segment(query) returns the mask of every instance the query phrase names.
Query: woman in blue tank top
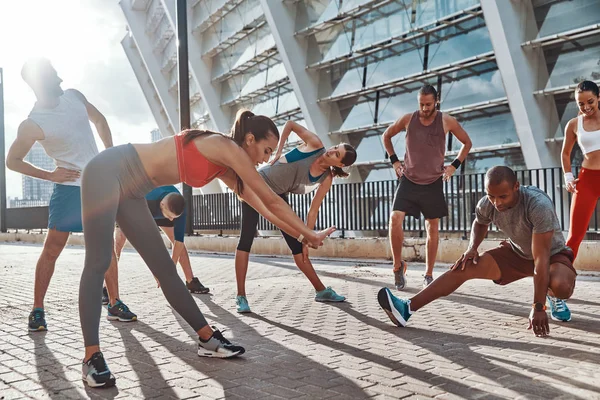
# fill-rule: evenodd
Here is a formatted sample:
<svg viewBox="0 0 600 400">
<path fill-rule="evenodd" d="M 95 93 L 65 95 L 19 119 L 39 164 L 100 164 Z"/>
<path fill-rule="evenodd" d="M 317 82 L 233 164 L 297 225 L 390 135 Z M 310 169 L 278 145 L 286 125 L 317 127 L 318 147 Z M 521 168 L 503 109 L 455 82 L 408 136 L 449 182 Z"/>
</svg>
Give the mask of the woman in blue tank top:
<svg viewBox="0 0 600 400">
<path fill-rule="evenodd" d="M 314 229 L 320 206 L 331 187 L 334 177 L 345 177 L 349 176 L 341 168 L 352 165 L 356 159 L 356 151 L 351 145 L 343 143 L 326 149 L 317 135 L 293 121 L 288 121 L 285 125 L 279 140 L 278 151 L 268 165 L 258 171 L 270 188 L 286 201 L 288 193 L 305 194 L 317 189 L 311 203 L 306 222 L 308 229 Z M 240 237 L 235 256 L 236 279 L 238 291 L 236 301 L 238 313 L 250 312 L 245 289 L 245 283 L 249 260 L 249 256 L 259 219 L 259 214 L 245 202 L 242 202 L 242 217 Z M 308 249 L 285 232 L 281 232 L 292 253 L 296 265 L 310 281 L 316 292 L 315 300 L 321 302 L 343 302 L 346 298 L 339 295 L 330 287 L 325 287 L 319 278 L 308 258 Z M 282 150 L 289 136 L 293 132 L 303 141 L 301 145 L 282 155 Z"/>
</svg>

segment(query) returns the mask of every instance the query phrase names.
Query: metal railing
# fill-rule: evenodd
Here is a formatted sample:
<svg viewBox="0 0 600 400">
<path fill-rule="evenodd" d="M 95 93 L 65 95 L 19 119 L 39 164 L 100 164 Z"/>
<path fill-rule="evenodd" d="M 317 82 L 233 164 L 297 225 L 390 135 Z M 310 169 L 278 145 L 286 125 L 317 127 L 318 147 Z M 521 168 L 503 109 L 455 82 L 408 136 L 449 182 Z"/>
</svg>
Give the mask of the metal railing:
<svg viewBox="0 0 600 400">
<path fill-rule="evenodd" d="M 319 212 L 316 229 L 335 225 L 339 231 L 379 231 L 381 235 L 385 235 L 396 189 L 398 184 L 397 180 L 358 183 L 334 184 L 325 198 Z M 485 174 L 457 174 L 444 184 L 444 190 L 448 206 L 448 216 L 441 219 L 439 231 L 468 233 L 475 217 L 475 208 L 479 200 L 485 196 Z M 194 230 L 236 230 L 240 228 L 241 210 L 240 203 L 235 194 L 231 193 L 194 195 Z M 547 193 L 555 205 L 556 212 L 563 230 L 567 231 L 571 201 L 571 194 L 565 191 L 561 168 L 551 168 L 517 171 L 518 180 L 523 185 L 531 185 L 539 187 Z M 289 203 L 299 217 L 305 220 L 309 210 L 312 194 L 299 195 L 291 194 L 289 198 Z M 404 224 L 405 231 L 420 232 L 425 231 L 425 222 L 423 218 L 406 217 Z M 599 233 L 598 208 L 590 221 L 589 231 Z M 258 230 L 277 230 L 275 226 L 261 217 Z M 574 172 L 578 173 L 577 167 Z"/>
<path fill-rule="evenodd" d="M 342 235 L 349 231 L 360 231 L 375 235 L 386 236 L 388 227 L 388 222 L 398 181 L 393 180 L 356 183 L 334 184 L 320 207 L 316 229 L 335 225 Z M 459 174 L 460 170 L 450 181 L 444 183 L 444 190 L 448 206 L 448 216 L 440 220 L 440 231 L 461 233 L 466 237 L 475 217 L 475 208 L 479 200 L 485 196 L 485 173 L 469 174 Z M 241 204 L 234 192 L 216 194 L 194 195 L 192 199 L 192 226 L 195 231 L 210 231 L 239 230 L 241 217 Z M 550 168 L 516 171 L 520 184 L 537 186 L 548 194 L 553 202 L 562 229 L 567 232 L 572 195 L 565 190 L 561 168 Z M 47 207 L 32 207 L 28 208 L 7 208 L 7 229 L 44 229 L 47 225 Z M 313 194 L 297 195 L 291 194 L 288 202 L 301 219 L 306 220 Z M 425 233 L 425 221 L 421 218 L 406 217 L 403 228 L 408 232 Z M 596 209 L 590 222 L 588 233 L 600 234 L 599 205 Z M 262 231 L 278 230 L 275 226 L 261 217 L 257 228 Z M 578 175 L 578 168 L 574 168 L 574 174 Z"/>
</svg>

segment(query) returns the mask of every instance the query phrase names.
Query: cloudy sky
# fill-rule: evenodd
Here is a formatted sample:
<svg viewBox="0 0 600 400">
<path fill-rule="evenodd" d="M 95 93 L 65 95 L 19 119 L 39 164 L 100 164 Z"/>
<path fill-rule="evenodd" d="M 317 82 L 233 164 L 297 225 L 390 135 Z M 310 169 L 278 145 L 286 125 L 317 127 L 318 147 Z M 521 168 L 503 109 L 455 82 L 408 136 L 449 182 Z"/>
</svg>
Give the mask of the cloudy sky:
<svg viewBox="0 0 600 400">
<path fill-rule="evenodd" d="M 4 74 L 6 152 L 14 139 L 20 122 L 26 118 L 35 101 L 33 93 L 20 77 L 20 70 L 25 60 L 33 56 L 44 56 L 50 59 L 63 80 L 62 89 L 75 88 L 81 91 L 106 117 L 113 134 L 113 143 L 120 144 L 131 142 L 150 142 L 150 130 L 156 128 L 156 124 L 120 43 L 126 32 L 126 22 L 118 4 L 118 0 L 21 0 L 17 1 L 0 1 L 0 66 Z M 21 176 L 7 169 L 7 197 L 21 197 Z M 99 149 L 103 148 L 98 137 Z"/>
</svg>

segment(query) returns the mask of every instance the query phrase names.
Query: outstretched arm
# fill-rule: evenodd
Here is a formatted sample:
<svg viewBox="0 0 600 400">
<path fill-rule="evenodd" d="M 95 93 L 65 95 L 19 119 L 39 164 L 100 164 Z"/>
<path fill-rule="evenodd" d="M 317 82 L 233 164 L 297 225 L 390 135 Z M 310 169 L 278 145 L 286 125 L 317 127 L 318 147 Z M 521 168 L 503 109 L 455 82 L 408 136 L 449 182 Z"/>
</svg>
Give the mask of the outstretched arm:
<svg viewBox="0 0 600 400">
<path fill-rule="evenodd" d="M 314 229 L 318 215 L 319 209 L 325 197 L 329 191 L 332 185 L 333 177 L 330 172 L 327 177 L 321 184 L 317 190 L 312 200 L 307 217 L 306 225 L 310 229 Z"/>
<path fill-rule="evenodd" d="M 286 122 L 283 129 L 280 137 L 276 154 L 270 162 L 270 164 L 274 164 L 281 156 L 284 147 L 291 132 L 296 133 L 309 149 L 318 149 L 323 147 L 323 143 L 318 136 L 301 125 L 291 120 Z"/>
<path fill-rule="evenodd" d="M 203 140 L 201 152 L 212 161 L 232 169 L 241 179 L 244 183 L 244 192 L 240 196 L 260 213 L 266 212 L 264 216 L 276 225 L 294 237 L 305 238 L 312 247 L 317 247 L 321 245 L 323 239 L 336 229 L 332 228 L 319 233 L 310 230 L 285 202 L 270 189 L 256 170 L 246 152 L 232 141 L 223 137 L 217 137 Z M 220 177 L 227 186 L 237 191 L 234 174 L 228 173 Z M 256 198 L 249 197 L 252 193 L 256 194 Z"/>
</svg>

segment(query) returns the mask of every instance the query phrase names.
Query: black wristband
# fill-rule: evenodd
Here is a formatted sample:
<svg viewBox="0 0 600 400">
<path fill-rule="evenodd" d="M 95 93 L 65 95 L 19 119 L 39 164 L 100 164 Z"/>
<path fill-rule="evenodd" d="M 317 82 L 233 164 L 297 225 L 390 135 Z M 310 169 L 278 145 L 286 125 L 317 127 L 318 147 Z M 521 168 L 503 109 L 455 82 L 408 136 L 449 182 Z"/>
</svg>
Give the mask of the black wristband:
<svg viewBox="0 0 600 400">
<path fill-rule="evenodd" d="M 460 160 L 457 157 L 456 160 L 455 158 L 451 164 L 455 169 L 458 169 L 461 165 L 462 164 Z"/>
<path fill-rule="evenodd" d="M 390 155 L 390 161 L 393 165 L 395 162 L 399 162 L 399 160 L 396 154 L 392 154 L 394 155 Z"/>
</svg>

